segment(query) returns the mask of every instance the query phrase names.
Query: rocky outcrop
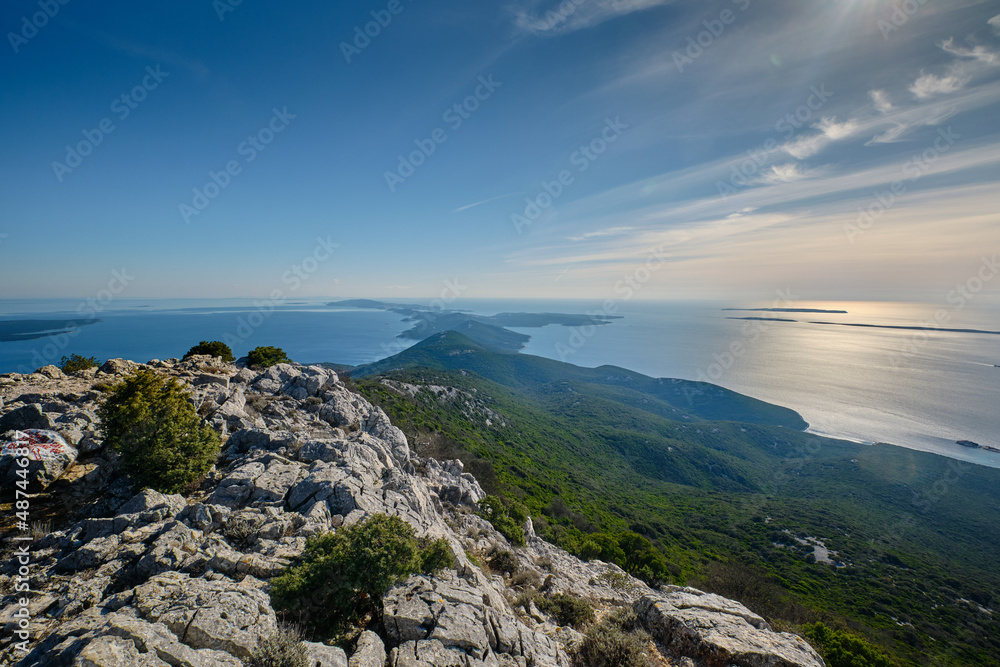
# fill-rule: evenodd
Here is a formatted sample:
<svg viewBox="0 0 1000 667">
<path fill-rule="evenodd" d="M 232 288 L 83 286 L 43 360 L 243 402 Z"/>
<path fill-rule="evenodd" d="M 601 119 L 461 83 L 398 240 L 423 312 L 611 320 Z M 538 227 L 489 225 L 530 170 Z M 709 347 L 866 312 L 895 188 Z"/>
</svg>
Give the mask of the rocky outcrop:
<svg viewBox="0 0 1000 667">
<path fill-rule="evenodd" d="M 737 602 L 690 588 L 671 586 L 665 588 L 662 594 L 645 596 L 633 604 L 634 609 L 654 638 L 676 655 L 691 657 L 706 667 L 823 667 L 824 661 L 801 637 L 788 633 L 774 633 L 764 619 Z"/>
<path fill-rule="evenodd" d="M 80 446 L 80 457 L 49 490 L 89 499 L 77 517 L 30 544 L 32 579 L 40 589 L 31 593 L 31 651 L 24 655 L 11 641 L 19 606 L 12 592 L 17 573 L 15 561 L 3 562 L 0 660 L 29 667 L 45 665 L 236 667 L 248 659 L 261 639 L 275 631 L 279 623 L 268 594 L 268 584 L 303 552 L 308 537 L 357 523 L 380 512 L 402 518 L 421 536 L 446 538 L 457 558 L 456 567 L 431 576 L 413 576 L 385 592 L 383 622 L 362 633 L 350 658 L 340 649 L 306 641 L 310 665 L 353 667 L 448 665 L 473 666 L 570 667 L 572 650 L 583 636 L 560 625 L 531 605 L 514 608 L 514 581 L 481 567 L 466 554 L 483 555 L 492 549 L 512 550 L 525 577 L 544 583 L 544 590 L 583 596 L 603 611 L 633 604 L 665 649 L 703 665 L 821 665 L 801 639 L 771 631 L 763 621 L 736 603 L 688 589 L 655 591 L 610 564 L 581 561 L 536 537 L 528 524 L 528 545 L 515 549 L 471 509 L 486 494 L 458 461 L 438 461 L 414 457 L 404 436 L 378 408 L 352 392 L 328 368 L 280 364 L 261 372 L 207 357 L 136 364 L 119 359 L 67 377 L 46 368 L 29 376 L 0 376 L 0 424 L 45 424 Z M 114 453 L 103 451 L 96 415 L 102 387 L 140 369 L 150 369 L 183 381 L 200 414 L 224 436 L 223 455 L 200 491 L 189 497 L 134 490 L 118 472 Z"/>
</svg>

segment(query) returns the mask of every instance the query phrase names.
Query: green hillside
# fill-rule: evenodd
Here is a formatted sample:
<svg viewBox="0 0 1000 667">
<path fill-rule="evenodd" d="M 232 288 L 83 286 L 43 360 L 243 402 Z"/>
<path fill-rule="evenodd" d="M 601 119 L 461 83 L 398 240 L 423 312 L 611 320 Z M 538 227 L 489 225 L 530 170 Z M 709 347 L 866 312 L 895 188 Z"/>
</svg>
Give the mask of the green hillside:
<svg viewBox="0 0 1000 667">
<path fill-rule="evenodd" d="M 935 455 L 887 446 L 866 446 L 812 436 L 797 429 L 805 426 L 795 412 L 703 383 L 655 379 L 616 367 L 589 369 L 540 358 L 491 350 L 449 331 L 433 337 L 392 358 L 351 371 L 360 391 L 387 411 L 421 454 L 462 459 L 489 492 L 528 509 L 540 535 L 576 553 L 614 560 L 642 577 L 700 586 L 741 600 L 783 630 L 817 620 L 865 637 L 885 649 L 899 665 L 999 665 L 1000 627 L 991 610 L 1000 598 L 1000 470 L 958 463 Z M 832 564 L 816 562 L 815 546 L 806 538 L 817 538 L 831 553 Z M 661 559 L 631 557 L 651 543 Z"/>
</svg>

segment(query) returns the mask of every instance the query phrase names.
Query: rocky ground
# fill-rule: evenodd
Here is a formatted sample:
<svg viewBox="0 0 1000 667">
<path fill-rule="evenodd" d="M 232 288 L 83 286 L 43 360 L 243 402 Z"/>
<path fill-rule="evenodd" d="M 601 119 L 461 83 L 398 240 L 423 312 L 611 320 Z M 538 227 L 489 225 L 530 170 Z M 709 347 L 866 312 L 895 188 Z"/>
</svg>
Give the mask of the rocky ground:
<svg viewBox="0 0 1000 667">
<path fill-rule="evenodd" d="M 655 640 L 648 650 L 658 664 L 694 667 L 818 667 L 824 663 L 800 637 L 772 631 L 764 620 L 736 602 L 688 588 L 651 589 L 614 566 L 597 561 L 583 562 L 534 536 L 529 520 L 527 546 L 515 549 L 472 509 L 485 493 L 459 462 L 418 458 L 382 411 L 348 389 L 335 373 L 322 367 L 282 364 L 260 372 L 204 356 L 139 364 L 118 359 L 68 377 L 51 365 L 27 376 L 0 375 L 0 433 L 35 428 L 58 431 L 79 452 L 37 465 L 32 471 L 41 492 L 32 498 L 32 542 L 13 542 L 12 537 L 27 534 L 14 525 L 12 457 L 0 457 L 6 547 L 0 565 L 0 662 L 21 665 L 236 667 L 248 659 L 260 639 L 274 631 L 278 622 L 268 596 L 268 583 L 301 553 L 309 536 L 351 525 L 377 513 L 400 516 L 421 535 L 447 538 L 458 560 L 455 568 L 433 576 L 414 576 L 385 593 L 383 623 L 361 635 L 351 657 L 338 648 L 307 642 L 313 666 L 376 667 L 511 665 L 568 667 L 582 634 L 558 624 L 531 604 L 514 609 L 513 602 L 529 581 L 542 581 L 549 592 L 565 592 L 588 599 L 600 613 L 632 605 Z M 143 367 L 177 378 L 188 385 L 197 410 L 225 439 L 221 459 L 200 490 L 187 497 L 135 490 L 118 469 L 116 453 L 104 450 L 96 411 L 104 388 Z M 23 544 L 30 544 L 30 653 L 18 648 L 19 552 Z M 479 565 L 493 548 L 513 550 L 525 575 L 513 580 Z"/>
</svg>

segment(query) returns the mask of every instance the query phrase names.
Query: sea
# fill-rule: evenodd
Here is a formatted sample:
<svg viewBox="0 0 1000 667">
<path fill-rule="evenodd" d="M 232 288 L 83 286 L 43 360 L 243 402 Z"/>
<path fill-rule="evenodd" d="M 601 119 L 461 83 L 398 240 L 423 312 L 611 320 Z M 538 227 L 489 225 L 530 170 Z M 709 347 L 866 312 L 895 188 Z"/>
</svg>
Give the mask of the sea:
<svg viewBox="0 0 1000 667">
<path fill-rule="evenodd" d="M 844 312 L 778 312 L 748 309 L 775 307 L 775 303 L 615 301 L 459 300 L 447 307 L 483 315 L 505 312 L 550 312 L 621 316 L 605 325 L 555 326 L 514 329 L 531 336 L 523 352 L 590 367 L 614 365 L 652 376 L 706 381 L 798 411 L 816 433 L 868 444 L 886 443 L 1000 468 L 1000 454 L 956 444 L 961 439 L 1000 449 L 1000 336 L 1000 307 L 956 301 L 936 303 L 869 302 L 795 302 L 794 308 Z M 70 300 L 0 300 L 0 326 L 18 320 L 80 320 L 81 313 L 99 320 L 86 326 L 51 326 L 50 335 L 33 339 L 0 341 L 0 373 L 30 371 L 74 353 L 104 359 L 118 357 L 141 361 L 179 357 L 200 340 L 224 340 L 239 356 L 259 345 L 277 345 L 297 362 L 359 365 L 391 356 L 416 342 L 397 337 L 413 324 L 395 312 L 328 306 L 327 300 L 271 301 L 250 299 L 184 300 L 116 299 L 108 304 Z"/>
</svg>

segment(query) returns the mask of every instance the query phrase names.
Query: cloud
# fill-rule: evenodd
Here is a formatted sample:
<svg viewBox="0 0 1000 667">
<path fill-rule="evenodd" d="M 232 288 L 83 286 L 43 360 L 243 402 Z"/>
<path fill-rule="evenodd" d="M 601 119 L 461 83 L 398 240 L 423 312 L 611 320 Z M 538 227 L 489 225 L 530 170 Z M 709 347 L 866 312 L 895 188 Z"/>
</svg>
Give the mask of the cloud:
<svg viewBox="0 0 1000 667">
<path fill-rule="evenodd" d="M 992 26 L 994 30 L 1000 33 L 1000 15 L 997 15 L 988 20 L 988 24 Z"/>
<path fill-rule="evenodd" d="M 993 65 L 1000 64 L 1000 54 L 989 50 L 982 45 L 978 45 L 970 49 L 955 45 L 952 37 L 938 45 L 945 51 L 960 58 L 970 58 L 987 65 Z"/>
<path fill-rule="evenodd" d="M 789 183 L 801 180 L 815 176 L 818 172 L 814 170 L 805 170 L 800 167 L 798 163 L 791 162 L 786 164 L 773 165 L 759 177 L 758 182 L 766 184 Z"/>
<path fill-rule="evenodd" d="M 869 93 L 875 108 L 880 113 L 885 114 L 891 112 L 894 108 L 890 100 L 887 92 L 883 90 L 871 90 Z"/>
<path fill-rule="evenodd" d="M 517 192 L 501 195 L 490 198 L 470 204 L 459 207 L 453 210 L 452 213 L 455 213 L 470 209 L 490 202 L 523 193 Z"/>
<path fill-rule="evenodd" d="M 853 120 L 838 123 L 834 117 L 824 117 L 818 122 L 812 126 L 821 133 L 812 135 L 805 135 L 785 144 L 781 148 L 788 154 L 797 159 L 804 159 L 816 154 L 822 150 L 833 141 L 839 140 L 850 136 L 858 130 L 859 124 Z"/>
<path fill-rule="evenodd" d="M 597 230 L 592 232 L 588 232 L 578 236 L 568 237 L 573 241 L 581 241 L 593 238 L 616 236 L 632 231 L 635 227 L 625 226 L 618 226 Z"/>
<path fill-rule="evenodd" d="M 669 4 L 674 0 L 585 0 L 580 4 L 573 0 L 552 1 L 548 0 L 532 0 L 529 7 L 517 7 L 512 9 L 516 26 L 525 31 L 539 36 L 555 36 L 594 26 L 617 17 L 663 5 Z"/>
<path fill-rule="evenodd" d="M 923 74 L 915 80 L 909 89 L 918 99 L 926 99 L 935 95 L 944 94 L 950 94 L 962 90 L 972 77 L 958 70 L 952 70 L 952 73 L 940 77 L 933 74 Z"/>
</svg>

